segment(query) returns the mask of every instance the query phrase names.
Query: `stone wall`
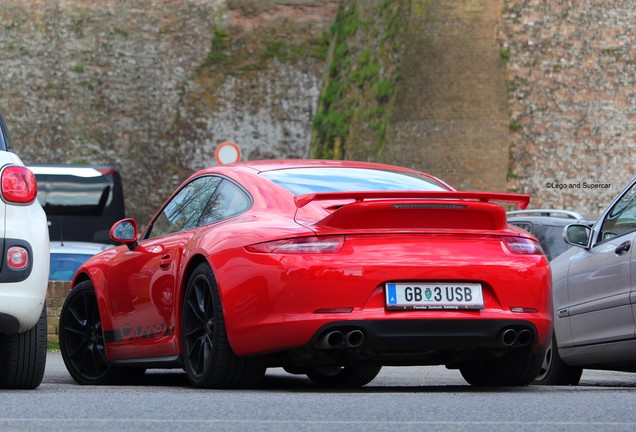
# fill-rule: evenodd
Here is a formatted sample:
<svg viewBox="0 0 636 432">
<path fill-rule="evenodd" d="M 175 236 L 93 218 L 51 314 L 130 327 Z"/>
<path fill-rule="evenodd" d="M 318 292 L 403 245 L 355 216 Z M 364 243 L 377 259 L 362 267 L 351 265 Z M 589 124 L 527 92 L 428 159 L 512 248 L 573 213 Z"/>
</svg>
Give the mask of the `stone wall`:
<svg viewBox="0 0 636 432">
<path fill-rule="evenodd" d="M 15 147 L 26 163 L 79 163 L 112 164 L 120 167 L 126 196 L 127 213 L 144 223 L 182 180 L 197 169 L 213 164 L 216 145 L 228 139 L 239 143 L 247 160 L 268 157 L 305 157 L 308 151 L 314 105 L 318 94 L 324 59 L 312 49 L 333 19 L 337 1 L 301 0 L 151 0 L 140 3 L 136 0 L 3 0 L 0 9 L 0 106 L 11 131 Z"/>
<path fill-rule="evenodd" d="M 595 215 L 634 174 L 636 102 L 636 9 L 630 0 L 545 1 L 541 0 L 272 0 L 147 0 L 141 8 L 136 0 L 3 0 L 0 9 L 0 109 L 7 119 L 17 151 L 27 163 L 89 163 L 118 165 L 122 171 L 128 213 L 143 224 L 179 183 L 195 170 L 214 163 L 213 150 L 223 140 L 237 141 L 246 159 L 307 157 L 327 58 L 324 34 L 334 21 L 338 5 L 359 5 L 361 29 L 377 40 L 353 36 L 352 61 L 361 66 L 375 52 L 391 53 L 378 60 L 383 84 L 397 82 L 393 102 L 350 107 L 350 138 L 342 148 L 357 159 L 382 160 L 426 170 L 463 189 L 511 190 L 531 194 L 533 207 L 567 208 Z M 406 20 L 407 32 L 403 52 L 398 45 L 383 45 L 387 34 L 398 34 L 388 24 L 397 16 Z M 380 99 L 377 85 L 362 87 L 363 93 Z M 372 63 L 351 76 L 364 81 Z"/>
<path fill-rule="evenodd" d="M 636 9 L 632 0 L 588 0 L 577 2 L 559 0 L 547 2 L 543 0 L 506 0 L 502 16 L 501 42 L 509 57 L 507 74 L 513 130 L 509 189 L 532 195 L 532 207 L 567 208 L 596 216 L 636 173 L 636 115 Z"/>
<path fill-rule="evenodd" d="M 59 322 L 62 306 L 67 295 L 71 287 L 71 283 L 62 281 L 49 281 L 46 300 L 48 324 L 48 342 L 59 343 Z"/>
<path fill-rule="evenodd" d="M 505 191 L 509 152 L 508 113 L 503 65 L 499 53 L 499 45 L 496 35 L 502 0 L 412 0 L 405 53 L 402 60 L 401 72 L 392 119 L 388 129 L 383 158 L 387 162 L 414 167 L 440 177 L 458 189 Z"/>
</svg>

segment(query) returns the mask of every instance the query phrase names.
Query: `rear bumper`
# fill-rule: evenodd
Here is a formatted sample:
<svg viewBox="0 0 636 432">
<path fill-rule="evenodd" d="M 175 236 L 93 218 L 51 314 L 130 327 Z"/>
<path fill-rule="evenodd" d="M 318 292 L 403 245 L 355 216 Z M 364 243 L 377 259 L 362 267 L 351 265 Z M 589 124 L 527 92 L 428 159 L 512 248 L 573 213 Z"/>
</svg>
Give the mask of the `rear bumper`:
<svg viewBox="0 0 636 432">
<path fill-rule="evenodd" d="M 35 326 L 41 315 L 47 291 L 50 261 L 49 252 L 48 230 L 45 213 L 36 201 L 33 205 L 23 206 L 5 205 L 5 238 L 0 240 L 2 259 L 0 266 L 0 334 L 11 334 L 24 332 Z M 12 246 L 22 246 L 28 251 L 29 265 L 23 270 L 11 270 L 6 263 L 7 249 Z"/>
<path fill-rule="evenodd" d="M 288 350 L 285 357 L 275 357 L 272 363 L 281 362 L 283 366 L 305 367 L 315 365 L 324 365 L 361 364 L 402 366 L 407 365 L 445 365 L 450 368 L 458 367 L 462 364 L 501 356 L 511 350 L 524 350 L 530 355 L 542 355 L 546 348 L 544 341 L 539 336 L 545 332 L 544 323 L 550 327 L 550 323 L 540 322 L 538 328 L 533 322 L 526 320 L 439 320 L 410 320 L 390 321 L 382 320 L 333 322 L 323 326 L 318 330 L 307 344 L 300 348 Z"/>
<path fill-rule="evenodd" d="M 367 350 L 380 353 L 385 352 L 390 353 L 465 350 L 481 348 L 499 348 L 529 346 L 537 344 L 538 336 L 536 326 L 531 322 L 523 320 L 476 320 L 472 321 L 460 320 L 379 320 L 375 321 L 356 321 L 334 322 L 324 326 L 315 334 L 308 345 L 319 347 L 326 336 L 332 332 L 339 331 L 346 334 L 354 330 L 362 331 L 362 337 L 358 347 Z M 337 349 L 341 347 L 326 347 L 323 349 Z"/>
</svg>

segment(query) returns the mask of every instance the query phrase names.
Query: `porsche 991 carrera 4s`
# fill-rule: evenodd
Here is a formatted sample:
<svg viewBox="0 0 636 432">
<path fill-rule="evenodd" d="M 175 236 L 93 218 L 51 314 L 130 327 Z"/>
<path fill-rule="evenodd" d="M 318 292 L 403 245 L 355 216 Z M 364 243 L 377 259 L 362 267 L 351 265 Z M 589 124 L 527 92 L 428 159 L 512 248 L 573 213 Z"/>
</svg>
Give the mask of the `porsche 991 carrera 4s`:
<svg viewBox="0 0 636 432">
<path fill-rule="evenodd" d="M 280 367 L 293 374 L 303 374 L 320 387 L 360 387 L 372 381 L 383 366 L 442 365 L 459 370 L 469 384 L 484 386 L 520 386 L 530 384 L 536 375 L 552 335 L 551 276 L 548 261 L 534 236 L 507 223 L 504 202 L 526 207 L 530 197 L 519 194 L 457 191 L 440 179 L 411 169 L 381 164 L 344 161 L 294 160 L 288 161 L 257 161 L 211 167 L 191 175 L 172 195 L 140 233 L 135 219 L 122 219 L 111 228 L 111 237 L 121 245 L 93 256 L 78 269 L 60 315 L 60 343 L 65 365 L 78 384 L 106 384 L 134 379 L 149 368 L 183 368 L 193 386 L 205 388 L 243 388 L 257 386 L 267 368 Z"/>
</svg>

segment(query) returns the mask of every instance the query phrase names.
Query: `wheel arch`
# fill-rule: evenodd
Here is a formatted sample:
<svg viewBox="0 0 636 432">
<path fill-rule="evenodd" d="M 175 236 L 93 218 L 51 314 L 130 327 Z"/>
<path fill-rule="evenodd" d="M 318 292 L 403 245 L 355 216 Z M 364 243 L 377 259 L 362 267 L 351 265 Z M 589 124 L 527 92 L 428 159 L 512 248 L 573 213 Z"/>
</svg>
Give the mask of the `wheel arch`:
<svg viewBox="0 0 636 432">
<path fill-rule="evenodd" d="M 72 288 L 79 284 L 88 280 L 91 280 L 89 276 L 85 273 L 82 272 L 77 275 L 73 281 L 72 286 Z"/>
<path fill-rule="evenodd" d="M 102 288 L 106 285 L 104 273 L 101 270 L 91 271 L 90 275 L 85 269 L 77 273 L 71 283 L 71 290 L 73 289 L 83 282 L 90 282 L 96 295 L 102 325 L 105 330 L 111 330 L 113 326 L 112 323 L 109 302 L 107 298 L 108 292 Z M 109 342 L 105 342 L 106 346 Z"/>
</svg>

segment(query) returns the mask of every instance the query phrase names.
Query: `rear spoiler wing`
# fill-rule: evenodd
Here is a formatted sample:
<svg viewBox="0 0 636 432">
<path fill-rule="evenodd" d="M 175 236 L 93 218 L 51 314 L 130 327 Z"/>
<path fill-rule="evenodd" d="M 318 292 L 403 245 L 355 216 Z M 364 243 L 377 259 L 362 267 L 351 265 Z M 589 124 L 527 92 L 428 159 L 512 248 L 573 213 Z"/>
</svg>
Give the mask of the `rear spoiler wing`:
<svg viewBox="0 0 636 432">
<path fill-rule="evenodd" d="M 334 200 L 345 199 L 352 199 L 359 202 L 369 199 L 431 199 L 454 200 L 470 200 L 484 202 L 507 202 L 516 204 L 522 210 L 528 206 L 530 199 L 530 195 L 522 194 L 481 192 L 444 191 L 355 191 L 351 192 L 326 192 L 305 194 L 295 196 L 294 201 L 297 208 L 301 208 L 314 201 Z"/>
</svg>

